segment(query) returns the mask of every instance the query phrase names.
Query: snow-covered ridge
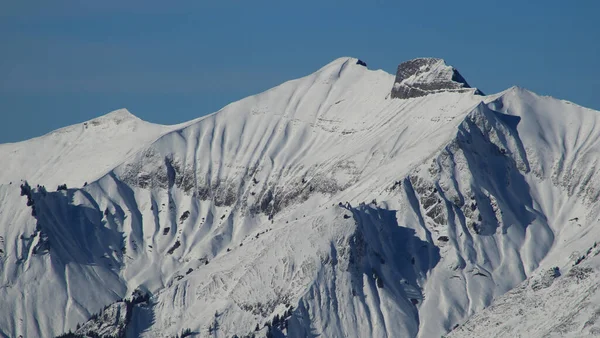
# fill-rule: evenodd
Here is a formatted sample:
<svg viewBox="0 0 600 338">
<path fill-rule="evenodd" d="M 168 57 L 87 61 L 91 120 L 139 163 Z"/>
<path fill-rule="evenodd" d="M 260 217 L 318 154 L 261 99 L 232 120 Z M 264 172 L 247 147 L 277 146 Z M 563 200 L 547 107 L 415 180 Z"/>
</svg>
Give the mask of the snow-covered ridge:
<svg viewBox="0 0 600 338">
<path fill-rule="evenodd" d="M 0 144 L 0 155 L 3 159 L 2 170 L 0 170 L 0 184 L 17 183 L 21 180 L 27 180 L 52 187 L 65 183 L 69 186 L 82 186 L 85 182 L 92 181 L 109 171 L 130 155 L 142 149 L 162 135 L 181 126 L 165 126 L 149 123 L 141 120 L 125 109 L 121 109 L 91 120 L 59 129 L 43 136 L 31 139 L 23 142 Z"/>
<path fill-rule="evenodd" d="M 598 112 L 515 88 L 490 96 L 478 95 L 463 82 L 419 96 L 399 100 L 390 98 L 395 76 L 379 71 L 372 71 L 352 58 L 339 58 L 314 73 L 228 105 L 216 113 L 179 126 L 154 127 L 121 110 L 98 119 L 98 127 L 76 125 L 64 142 L 72 142 L 72 153 L 62 153 L 64 143 L 52 143 L 51 153 L 61 157 L 26 178 L 32 187 L 20 189 L 17 183 L 0 185 L 0 302 L 12 310 L 0 313 L 0 336 L 51 336 L 81 328 L 109 334 L 126 332 L 127 337 L 173 336 L 188 331 L 199 336 L 378 337 L 430 337 L 445 334 L 542 269 L 568 264 L 560 260 L 582 247 L 592 247 L 598 210 L 594 205 L 600 183 L 595 170 L 600 130 L 594 127 Z M 71 166 L 91 158 L 98 140 L 111 140 L 103 145 L 109 155 L 132 135 L 148 135 L 136 145 L 103 158 L 111 167 L 105 170 Z M 429 67 L 435 72 L 415 73 L 401 81 L 414 82 L 453 78 L 442 61 L 436 60 Z M 122 300 L 138 290 L 146 290 L 153 297 L 146 303 L 126 308 Z M 33 140 L 18 144 L 25 155 L 43 143 Z M 54 184 L 65 182 L 65 172 L 74 177 L 67 189 L 54 190 Z M 19 159 L 10 165 L 19 170 Z"/>
<path fill-rule="evenodd" d="M 86 122 L 83 124 L 100 125 L 106 123 L 113 123 L 117 125 L 125 122 L 136 121 L 141 121 L 138 117 L 134 115 L 126 109 L 122 108 L 111 112 L 107 114 L 100 117 L 96 118 Z"/>
</svg>

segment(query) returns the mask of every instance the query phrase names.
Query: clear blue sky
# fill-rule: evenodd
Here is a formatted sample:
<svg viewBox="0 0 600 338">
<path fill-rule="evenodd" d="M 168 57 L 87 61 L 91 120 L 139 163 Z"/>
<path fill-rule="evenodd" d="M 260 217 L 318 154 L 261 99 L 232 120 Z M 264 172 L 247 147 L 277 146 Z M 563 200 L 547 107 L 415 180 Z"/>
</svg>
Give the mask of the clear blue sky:
<svg viewBox="0 0 600 338">
<path fill-rule="evenodd" d="M 0 142 L 11 142 L 38 136 L 57 128 L 84 121 L 124 106 L 144 120 L 166 124 L 179 123 L 217 110 L 228 103 L 262 91 L 288 80 L 309 74 L 337 57 L 352 56 L 365 60 L 371 69 L 383 69 L 392 73 L 401 61 L 422 56 L 441 57 L 458 69 L 470 84 L 490 94 L 515 85 L 600 110 L 600 0 L 493 1 L 447 0 L 432 1 L 367 0 L 359 1 L 227 1 L 67 1 L 59 0 L 22 1 L 0 0 Z"/>
</svg>

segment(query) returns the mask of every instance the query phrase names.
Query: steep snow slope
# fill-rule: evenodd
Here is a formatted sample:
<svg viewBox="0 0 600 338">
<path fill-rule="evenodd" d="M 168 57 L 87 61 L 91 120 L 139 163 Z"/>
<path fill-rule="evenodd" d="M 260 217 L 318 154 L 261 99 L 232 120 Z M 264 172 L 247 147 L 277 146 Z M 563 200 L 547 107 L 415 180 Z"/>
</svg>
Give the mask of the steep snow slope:
<svg viewBox="0 0 600 338">
<path fill-rule="evenodd" d="M 496 300 L 493 305 L 476 314 L 465 323 L 452 331 L 447 337 L 556 337 L 595 337 L 600 336 L 600 297 L 597 280 L 600 276 L 598 272 L 598 248 L 594 245 L 581 256 L 576 257 L 562 268 L 554 267 L 546 270 L 542 270 Z"/>
<path fill-rule="evenodd" d="M 457 257 L 452 265 L 453 273 L 447 278 L 431 275 L 430 280 L 440 288 L 454 288 L 453 283 L 465 277 L 463 272 L 469 272 L 478 278 L 461 282 L 451 295 L 451 303 L 446 300 L 434 306 L 446 313 L 472 315 L 534 271 L 542 261 L 546 269 L 572 253 L 575 247 L 589 247 L 597 236 L 588 236 L 598 217 L 598 210 L 592 203 L 597 196 L 598 178 L 595 172 L 594 159 L 598 157 L 597 132 L 594 126 L 597 112 L 553 99 L 541 97 L 520 88 L 512 88 L 505 92 L 485 100 L 487 104 L 471 115 L 459 129 L 458 138 L 449 145 L 447 154 L 441 153 L 442 164 L 438 182 L 445 196 L 454 204 L 447 214 L 458 221 L 454 226 L 449 218 L 450 241 L 456 250 Z M 436 312 L 424 304 L 423 312 L 431 314 Z M 450 323 L 461 323 L 460 318 L 456 317 Z M 462 205 L 460 212 L 455 208 Z"/>
<path fill-rule="evenodd" d="M 0 155 L 3 159 L 0 175 L 0 193 L 2 204 L 0 211 L 0 273 L 2 277 L 0 296 L 4 309 L 11 309 L 2 313 L 0 332 L 4 336 L 16 337 L 18 332 L 24 336 L 47 336 L 62 330 L 63 323 L 74 315 L 78 318 L 92 314 L 85 310 L 88 305 L 95 309 L 100 305 L 113 301 L 115 296 L 111 284 L 119 291 L 118 276 L 105 275 L 105 271 L 97 271 L 89 257 L 81 257 L 90 249 L 85 247 L 82 252 L 73 251 L 70 257 L 49 256 L 40 254 L 46 252 L 49 229 L 41 233 L 41 222 L 32 216 L 32 210 L 24 209 L 19 186 L 26 179 L 53 189 L 60 184 L 79 187 L 100 177 L 140 149 L 146 147 L 161 135 L 181 126 L 161 126 L 142 121 L 125 110 L 121 109 L 89 121 L 57 130 L 41 137 L 22 142 L 0 145 Z M 77 221 L 65 217 L 61 209 L 71 204 L 70 194 L 54 193 L 55 198 L 45 204 L 41 202 L 34 206 L 42 215 L 45 209 L 54 220 L 72 232 Z M 89 237 L 83 220 L 82 227 L 76 238 L 74 233 L 65 246 Z M 84 305 L 71 301 L 73 293 L 81 295 Z M 86 288 L 106 284 L 110 285 L 96 290 Z M 27 259 L 36 253 L 40 259 Z M 119 245 L 122 240 L 120 236 L 115 240 Z M 111 251 L 107 248 L 100 248 L 101 252 Z M 8 326 L 11 333 L 4 332 Z"/>
<path fill-rule="evenodd" d="M 305 78 L 288 82 L 265 92 L 231 104 L 218 112 L 172 130 L 119 162 L 105 175 L 81 188 L 54 192 L 25 186 L 22 197 L 16 184 L 0 186 L 1 200 L 8 207 L 0 212 L 1 301 L 12 311 L 0 313 L 0 336 L 50 336 L 71 330 L 107 305 L 142 289 L 151 294 L 150 302 L 133 305 L 123 318 L 123 302 L 116 302 L 83 327 L 116 333 L 126 328 L 127 336 L 172 336 L 189 328 L 197 336 L 291 336 L 359 337 L 436 336 L 444 334 L 532 275 L 540 265 L 547 270 L 578 245 L 592 245 L 598 184 L 595 169 L 598 133 L 594 127 L 597 112 L 515 88 L 493 96 L 479 96 L 476 89 L 436 90 L 416 98 L 390 98 L 395 77 L 382 71 L 370 71 L 351 58 L 340 58 Z M 440 78 L 434 74 L 419 73 L 420 82 Z"/>
<path fill-rule="evenodd" d="M 316 223 L 314 229 L 302 227 L 305 237 L 322 228 L 321 222 L 334 223 L 335 216 L 330 215 L 319 221 L 312 220 L 316 209 L 351 199 L 355 204 L 374 198 L 373 189 L 384 190 L 437 149 L 454 133 L 459 119 L 480 101 L 477 96 L 449 93 L 416 101 L 389 100 L 388 96 L 393 78 L 381 72 L 372 72 L 356 65 L 354 59 L 340 59 L 311 76 L 285 84 L 273 90 L 229 106 L 219 113 L 181 131 L 161 138 L 153 147 L 115 170 L 115 176 L 129 185 L 144 188 L 154 186 L 166 189 L 167 196 L 150 196 L 143 204 L 176 208 L 167 218 L 165 226 L 174 234 L 166 244 L 151 244 L 158 254 L 181 242 L 181 252 L 191 251 L 197 260 L 207 258 L 214 262 L 226 248 L 237 246 L 259 229 L 266 231 L 269 217 L 279 224 L 308 216 L 301 224 Z M 262 267 L 254 260 L 246 266 L 235 265 L 232 269 L 241 273 L 243 278 L 233 290 L 241 300 L 232 302 L 230 292 L 220 295 L 220 300 L 212 287 L 187 302 L 193 310 L 166 302 L 158 301 L 164 308 L 154 314 L 157 324 L 149 336 L 164 335 L 165 326 L 174 333 L 179 327 L 172 327 L 173 317 L 180 321 L 188 311 L 194 314 L 189 325 L 207 331 L 216 310 L 223 312 L 219 319 L 222 334 L 245 334 L 274 315 L 277 305 L 289 298 L 294 304 L 309 284 L 319 285 L 320 251 L 331 250 L 332 243 L 349 241 L 355 230 L 344 226 L 344 234 L 333 236 L 318 231 L 314 236 L 323 240 L 316 248 L 302 249 L 301 234 L 288 235 L 295 240 L 285 248 L 277 247 L 265 257 L 276 256 L 275 252 L 309 251 L 309 257 L 299 256 L 288 264 L 302 269 L 299 273 L 292 269 L 289 277 L 263 280 L 248 284 L 246 271 L 253 267 L 258 270 L 253 276 L 269 276 L 275 262 L 271 260 Z M 359 295 L 356 313 L 349 312 L 345 323 L 333 317 L 323 333 L 334 337 L 342 331 L 368 333 L 372 327 L 379 327 L 378 318 L 388 316 L 389 327 L 380 333 L 396 330 L 414 335 L 418 328 L 414 307 L 406 296 L 401 297 L 407 308 L 393 306 L 382 310 Z M 375 306 L 372 320 L 363 321 L 368 327 L 347 328 L 356 316 L 365 317 L 363 307 Z M 180 227 L 177 218 L 189 209 L 191 213 L 189 222 L 201 228 L 200 233 L 189 227 Z M 411 290 L 418 290 L 417 276 L 423 277 L 431 263 L 424 262 L 420 274 L 412 273 Z M 141 225 L 140 234 L 152 234 L 157 241 L 156 222 Z M 194 302 L 208 311 L 208 324 L 198 320 Z M 307 203 L 295 212 L 288 218 L 283 218 L 287 207 L 298 203 Z M 203 285 L 210 284 L 210 269 L 195 279 Z M 241 250 L 245 257 L 253 257 L 254 246 L 245 245 Z M 357 271 L 372 274 L 370 265 L 358 262 Z M 260 294 L 255 301 L 241 303 L 244 295 Z M 402 293 L 397 291 L 387 301 L 394 305 Z M 282 284 L 288 287 L 293 280 L 301 287 L 277 289 Z M 348 287 L 352 275 L 344 274 L 342 282 Z M 323 299 L 339 297 L 329 291 L 322 294 Z M 354 298 L 349 297 L 339 307 L 347 308 Z M 411 262 L 407 257 L 418 253 L 406 253 L 402 263 Z M 265 295 L 265 285 L 277 290 Z M 204 306 L 208 301 L 223 308 Z M 307 311 L 306 318 L 319 317 Z M 141 235 L 135 242 L 148 241 Z M 165 202 L 152 202 L 159 197 Z M 204 206 L 202 200 L 213 202 Z"/>
<path fill-rule="evenodd" d="M 474 317 L 451 333 L 450 337 L 511 336 L 543 337 L 556 336 L 586 337 L 600 335 L 596 324 L 598 301 L 594 285 L 598 268 L 596 241 L 600 238 L 598 224 L 599 218 L 597 205 L 599 178 L 595 167 L 600 154 L 597 123 L 598 112 L 551 98 L 541 97 L 519 88 L 513 88 L 490 104 L 501 112 L 520 118 L 519 129 L 530 171 L 526 178 L 535 208 L 546 217 L 553 241 L 538 271 L 516 288 L 496 300 L 492 306 Z M 539 246 L 539 239 L 532 237 L 531 253 Z"/>
<path fill-rule="evenodd" d="M 128 156 L 143 148 L 163 134 L 177 127 L 165 126 L 153 124 L 141 120 L 124 109 L 120 109 L 98 118 L 82 123 L 59 129 L 41 137 L 18 143 L 0 144 L 0 156 L 3 160 L 0 176 L 0 184 L 7 184 L 11 182 L 15 184 L 24 179 L 52 187 L 65 183 L 69 186 L 81 186 L 87 181 L 95 180 L 116 166 Z"/>
</svg>

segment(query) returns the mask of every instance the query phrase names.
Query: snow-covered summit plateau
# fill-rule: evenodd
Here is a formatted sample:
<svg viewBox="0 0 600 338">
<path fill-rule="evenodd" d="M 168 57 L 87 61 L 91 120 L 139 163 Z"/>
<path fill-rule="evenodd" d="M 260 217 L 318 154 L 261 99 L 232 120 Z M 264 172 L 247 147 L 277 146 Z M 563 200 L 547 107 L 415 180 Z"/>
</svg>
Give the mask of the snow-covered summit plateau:
<svg viewBox="0 0 600 338">
<path fill-rule="evenodd" d="M 443 337 L 513 337 L 586 337 L 600 334 L 600 297 L 596 283 L 600 270 L 600 226 L 600 175 L 600 112 L 515 87 L 494 95 L 484 95 L 441 59 L 423 58 L 401 63 L 396 75 L 369 70 L 363 61 L 342 57 L 307 76 L 228 105 L 217 112 L 180 125 L 164 126 L 144 122 L 124 109 L 23 142 L 0 145 L 0 337 L 206 337 Z"/>
</svg>

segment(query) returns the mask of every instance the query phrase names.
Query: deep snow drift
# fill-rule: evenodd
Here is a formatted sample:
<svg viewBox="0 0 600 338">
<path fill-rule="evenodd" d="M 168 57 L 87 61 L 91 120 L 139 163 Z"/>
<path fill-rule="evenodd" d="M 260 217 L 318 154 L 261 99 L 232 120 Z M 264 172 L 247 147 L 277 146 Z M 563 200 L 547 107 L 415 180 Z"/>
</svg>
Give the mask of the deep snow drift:
<svg viewBox="0 0 600 338">
<path fill-rule="evenodd" d="M 542 336 L 549 334 L 583 336 L 600 330 L 588 321 L 595 314 L 594 297 L 587 307 L 569 307 L 551 296 L 562 292 L 581 295 L 594 285 L 575 286 L 567 276 L 580 256 L 593 257 L 596 239 L 600 183 L 596 173 L 600 131 L 596 126 L 597 112 L 515 87 L 488 97 L 468 85 L 456 70 L 437 59 L 415 59 L 396 76 L 368 69 L 355 58 L 339 58 L 311 75 L 230 104 L 218 112 L 178 126 L 161 126 L 145 123 L 123 110 L 25 142 L 0 145 L 0 154 L 9 160 L 0 169 L 0 305 L 0 337 L 56 336 L 67 331 L 134 337 L 200 336 L 379 337 L 438 337 L 452 331 L 453 336 L 507 335 Z M 548 328 L 540 311 L 527 311 L 527 326 L 512 311 L 532 300 L 542 299 L 547 310 L 562 311 L 562 318 L 580 315 L 574 324 Z M 586 280 L 598 274 L 596 265 L 580 261 Z M 532 283 L 545 286 L 534 296 L 518 291 Z M 428 91 L 417 95 L 396 95 L 401 86 Z"/>
</svg>

